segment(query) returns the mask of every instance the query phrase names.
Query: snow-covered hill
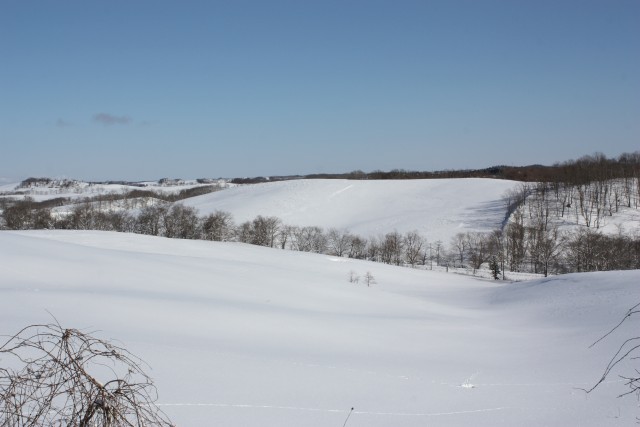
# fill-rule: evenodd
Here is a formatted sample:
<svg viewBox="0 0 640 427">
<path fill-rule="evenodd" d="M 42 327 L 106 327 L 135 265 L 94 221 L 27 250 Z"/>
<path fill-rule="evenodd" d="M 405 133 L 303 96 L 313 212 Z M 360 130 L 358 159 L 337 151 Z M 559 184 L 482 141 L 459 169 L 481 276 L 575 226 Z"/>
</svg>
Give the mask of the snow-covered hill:
<svg viewBox="0 0 640 427">
<path fill-rule="evenodd" d="M 223 187 L 228 185 L 223 179 L 204 183 L 200 183 L 195 180 L 171 180 L 149 181 L 134 183 L 94 183 L 75 180 L 61 179 L 50 179 L 44 178 L 26 180 L 20 183 L 8 183 L 0 185 L 0 196 L 19 200 L 27 196 L 38 202 L 58 198 L 64 198 L 73 200 L 111 194 L 121 194 L 136 190 L 152 191 L 161 194 L 175 194 L 181 191 L 213 184 Z"/>
<path fill-rule="evenodd" d="M 456 233 L 470 231 L 489 231 L 499 226 L 504 219 L 505 207 L 501 199 L 503 194 L 520 183 L 512 181 L 485 179 L 443 179 L 439 180 L 401 180 L 379 181 L 329 180 L 296 180 L 241 186 L 185 200 L 183 204 L 197 208 L 202 215 L 218 210 L 230 211 L 237 223 L 253 219 L 258 215 L 279 217 L 285 224 L 294 225 L 344 229 L 363 236 L 375 236 L 396 230 L 402 232 L 416 230 L 433 242 L 440 240 L 447 244 Z"/>
<path fill-rule="evenodd" d="M 165 239 L 139 235 L 98 232 L 48 231 L 16 232 L 1 231 L 0 236 L 0 334 L 11 334 L 27 324 L 50 321 L 49 310 L 64 326 L 99 332 L 98 336 L 113 338 L 151 364 L 164 410 L 181 426 L 224 425 L 247 426 L 341 426 L 351 407 L 355 408 L 347 426 L 573 426 L 633 425 L 639 409 L 635 397 L 615 398 L 626 389 L 615 375 L 589 396 L 579 389 L 593 385 L 622 340 L 638 330 L 638 322 L 620 330 L 591 350 L 588 346 L 618 322 L 628 308 L 640 299 L 640 271 L 569 275 L 512 284 L 320 255 L 276 250 L 240 244 Z M 348 282 L 352 272 L 362 277 L 369 271 L 377 281 L 372 287 Z M 624 371 L 638 365 L 630 362 L 619 367 Z"/>
</svg>

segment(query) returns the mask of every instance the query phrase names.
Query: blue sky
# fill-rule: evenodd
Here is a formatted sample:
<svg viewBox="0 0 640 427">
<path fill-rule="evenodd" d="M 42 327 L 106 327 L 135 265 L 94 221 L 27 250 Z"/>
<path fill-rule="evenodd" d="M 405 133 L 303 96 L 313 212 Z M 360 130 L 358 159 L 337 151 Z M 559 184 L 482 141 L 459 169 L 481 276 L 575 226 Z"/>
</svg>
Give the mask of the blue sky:
<svg viewBox="0 0 640 427">
<path fill-rule="evenodd" d="M 0 179 L 21 179 L 31 176 L 67 177 L 90 180 L 225 177 L 401 169 L 433 170 L 541 163 L 548 164 L 597 152 L 612 156 L 640 149 L 640 1 L 573 1 L 567 0 L 317 1 L 42 1 L 0 0 Z"/>
</svg>

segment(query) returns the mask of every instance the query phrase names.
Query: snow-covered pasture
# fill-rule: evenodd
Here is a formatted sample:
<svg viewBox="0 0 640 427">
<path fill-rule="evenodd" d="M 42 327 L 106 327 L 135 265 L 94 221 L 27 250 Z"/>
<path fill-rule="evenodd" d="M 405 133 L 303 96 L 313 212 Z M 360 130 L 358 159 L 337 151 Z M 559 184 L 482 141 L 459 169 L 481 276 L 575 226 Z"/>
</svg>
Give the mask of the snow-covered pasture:
<svg viewBox="0 0 640 427">
<path fill-rule="evenodd" d="M 325 229 L 336 228 L 366 237 L 382 235 L 395 230 L 401 233 L 415 230 L 432 242 L 439 240 L 447 244 L 456 233 L 471 231 L 490 231 L 500 226 L 504 220 L 506 209 L 501 197 L 508 191 L 517 188 L 518 182 L 504 180 L 484 179 L 382 180 L 293 180 L 233 187 L 221 192 L 212 193 L 184 200 L 185 205 L 197 208 L 201 216 L 220 210 L 230 212 L 238 223 L 254 219 L 258 215 L 277 217 L 286 224 L 300 226 L 318 226 Z"/>
<path fill-rule="evenodd" d="M 615 398 L 626 390 L 616 375 L 637 367 L 637 361 L 624 362 L 609 380 L 588 396 L 581 389 L 593 385 L 620 343 L 638 330 L 638 322 L 629 323 L 592 349 L 588 346 L 615 325 L 629 308 L 640 299 L 640 271 L 566 275 L 520 283 L 507 283 L 314 254 L 276 250 L 234 243 L 179 240 L 108 232 L 49 231 L 0 232 L 0 334 L 10 334 L 30 323 L 50 322 L 52 313 L 63 326 L 92 331 L 101 338 L 112 338 L 148 362 L 160 393 L 159 403 L 178 425 L 279 426 L 342 426 L 351 407 L 355 407 L 347 426 L 569 426 L 633 425 L 639 410 L 636 397 Z M 369 271 L 377 283 L 371 287 L 348 282 L 351 271 L 362 277 Z"/>
</svg>

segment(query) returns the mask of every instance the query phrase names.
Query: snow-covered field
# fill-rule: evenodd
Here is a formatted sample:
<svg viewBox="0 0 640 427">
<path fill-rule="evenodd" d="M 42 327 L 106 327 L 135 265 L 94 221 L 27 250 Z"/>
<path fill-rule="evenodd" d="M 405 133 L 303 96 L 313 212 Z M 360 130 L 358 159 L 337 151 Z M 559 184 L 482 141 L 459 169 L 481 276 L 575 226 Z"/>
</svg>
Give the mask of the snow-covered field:
<svg viewBox="0 0 640 427">
<path fill-rule="evenodd" d="M 363 236 L 375 236 L 396 230 L 402 233 L 416 230 L 433 242 L 440 240 L 447 244 L 456 233 L 471 231 L 489 231 L 499 226 L 504 219 L 505 207 L 501 199 L 504 193 L 520 184 L 513 181 L 486 179 L 443 179 L 439 180 L 401 180 L 379 181 L 327 180 L 294 180 L 234 187 L 223 191 L 196 197 L 183 201 L 185 205 L 197 208 L 202 216 L 217 210 L 229 211 L 238 223 L 253 219 L 258 215 L 279 217 L 285 224 L 292 225 L 344 229 Z"/>
<path fill-rule="evenodd" d="M 593 349 L 587 347 L 618 322 L 628 308 L 640 300 L 640 271 L 569 275 L 518 283 L 496 282 L 461 276 L 298 252 L 291 252 L 233 243 L 178 240 L 103 232 L 47 231 L 16 232 L 2 231 L 0 235 L 0 334 L 10 334 L 30 323 L 51 321 L 48 310 L 66 327 L 98 330 L 99 337 L 115 339 L 150 364 L 160 393 L 159 403 L 179 426 L 342 426 L 351 407 L 355 408 L 346 426 L 586 426 L 633 425 L 640 414 L 636 397 L 615 398 L 626 390 L 615 375 L 637 366 L 637 361 L 623 364 L 606 383 L 589 395 L 578 389 L 592 386 L 621 342 L 631 334 L 638 334 L 638 322 L 626 325 Z M 370 271 L 378 282 L 371 287 L 347 281 L 351 271 L 361 276 Z M 351 190 L 335 181 L 334 198 Z"/>
</svg>

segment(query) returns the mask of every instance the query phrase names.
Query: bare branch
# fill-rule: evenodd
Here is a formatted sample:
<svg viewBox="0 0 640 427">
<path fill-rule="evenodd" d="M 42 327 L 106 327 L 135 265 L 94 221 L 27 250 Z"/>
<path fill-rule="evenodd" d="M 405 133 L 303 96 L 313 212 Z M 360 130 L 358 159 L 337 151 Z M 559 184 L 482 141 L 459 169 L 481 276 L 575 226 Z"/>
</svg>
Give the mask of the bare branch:
<svg viewBox="0 0 640 427">
<path fill-rule="evenodd" d="M 636 360 L 640 359 L 640 336 L 635 336 L 627 339 L 622 343 L 605 368 L 603 374 L 593 387 L 589 389 L 581 389 L 588 393 L 592 392 L 610 376 L 615 367 L 625 360 Z M 634 369 L 635 373 L 629 376 L 623 375 L 618 375 L 625 381 L 625 385 L 630 389 L 626 392 L 621 394 L 617 397 L 620 397 L 635 393 L 640 400 L 640 370 Z M 633 316 L 640 313 L 640 303 L 629 309 L 621 321 L 608 332 L 590 346 L 590 348 L 602 341 L 623 325 L 623 323 Z"/>
<path fill-rule="evenodd" d="M 56 323 L 43 325 L 29 325 L 10 337 L 0 348 L 0 356 L 5 367 L 0 368 L 0 426 L 102 426 L 109 427 L 132 426 L 172 426 L 170 420 L 155 404 L 157 393 L 151 378 L 142 370 L 143 362 L 123 348 L 108 341 L 102 340 L 75 329 L 65 329 L 54 319 Z"/>
</svg>

